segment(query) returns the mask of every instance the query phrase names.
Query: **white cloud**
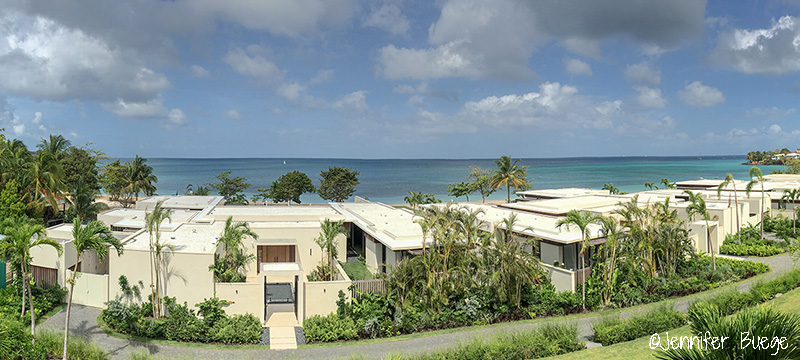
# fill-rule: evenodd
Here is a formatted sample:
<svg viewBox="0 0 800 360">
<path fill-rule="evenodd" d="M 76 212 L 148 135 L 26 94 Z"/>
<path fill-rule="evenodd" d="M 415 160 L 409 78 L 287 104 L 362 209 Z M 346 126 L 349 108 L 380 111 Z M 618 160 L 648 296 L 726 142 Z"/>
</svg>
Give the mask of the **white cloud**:
<svg viewBox="0 0 800 360">
<path fill-rule="evenodd" d="M 328 81 L 333 78 L 333 70 L 328 69 L 326 70 L 320 70 L 316 76 L 309 81 L 310 86 L 311 85 L 315 85 L 323 83 Z"/>
<path fill-rule="evenodd" d="M 566 72 L 571 75 L 578 76 L 592 76 L 592 71 L 590 67 L 587 63 L 577 59 L 572 58 L 564 60 L 565 68 Z"/>
<path fill-rule="evenodd" d="M 231 109 L 225 112 L 227 117 L 234 120 L 238 120 L 241 119 L 241 115 L 240 114 L 237 110 L 233 109 Z"/>
<path fill-rule="evenodd" d="M 689 84 L 682 90 L 678 92 L 679 98 L 686 104 L 693 107 L 712 107 L 723 103 L 725 99 L 721 91 L 713 87 L 703 85 L 701 81 L 696 81 Z"/>
<path fill-rule="evenodd" d="M 345 114 L 354 115 L 363 115 L 370 112 L 368 104 L 366 102 L 367 91 L 363 90 L 359 90 L 348 94 L 330 105 L 334 108 Z"/>
<path fill-rule="evenodd" d="M 773 124 L 768 128 L 767 133 L 772 134 L 777 134 L 782 132 L 782 128 L 778 125 L 777 124 Z"/>
<path fill-rule="evenodd" d="M 746 111 L 745 114 L 747 117 L 758 118 L 778 118 L 794 114 L 798 111 L 795 108 L 783 109 L 776 107 L 771 107 L 769 108 L 754 108 Z"/>
<path fill-rule="evenodd" d="M 75 99 L 109 101 L 119 98 L 134 101 L 151 99 L 170 86 L 170 82 L 162 75 L 147 67 L 143 61 L 139 60 L 136 52 L 127 51 L 98 37 L 91 36 L 78 29 L 67 27 L 51 19 L 39 16 L 30 16 L 11 10 L 0 13 L 0 29 L 5 29 L 0 36 L 0 88 L 5 93 L 58 101 Z"/>
<path fill-rule="evenodd" d="M 635 98 L 640 105 L 651 108 L 664 108 L 668 102 L 662 95 L 661 89 L 657 88 L 653 88 L 645 86 L 635 86 L 634 89 L 638 92 L 638 96 Z"/>
<path fill-rule="evenodd" d="M 653 86 L 658 86 L 661 82 L 661 70 L 644 61 L 643 63 L 635 64 L 626 66 L 624 73 L 626 80 L 634 84 Z"/>
<path fill-rule="evenodd" d="M 750 74 L 755 73 L 782 74 L 800 71 L 800 23 L 800 18 L 788 16 L 784 16 L 777 20 L 773 20 L 771 27 L 762 29 L 736 29 L 731 32 L 721 34 L 718 43 L 711 56 L 713 62 L 720 66 L 732 68 L 738 71 Z"/>
<path fill-rule="evenodd" d="M 366 26 L 375 27 L 386 31 L 394 35 L 405 35 L 409 28 L 409 21 L 403 14 L 400 8 L 395 4 L 384 4 L 379 8 L 375 8 L 364 21 L 363 25 Z"/>
<path fill-rule="evenodd" d="M 203 77 L 207 77 L 211 75 L 210 72 L 201 66 L 197 65 L 193 65 L 192 64 L 191 69 L 193 76 L 202 78 Z"/>
<path fill-rule="evenodd" d="M 189 123 L 186 116 L 182 110 L 177 108 L 170 110 L 168 115 L 169 125 L 183 126 Z"/>
<path fill-rule="evenodd" d="M 158 119 L 162 120 L 162 126 L 171 129 L 177 126 L 183 126 L 189 123 L 185 114 L 181 109 L 175 108 L 171 110 L 164 106 L 162 98 L 157 98 L 146 102 L 128 102 L 119 98 L 116 102 L 103 103 L 102 107 L 106 110 L 120 117 L 144 119 Z"/>
<path fill-rule="evenodd" d="M 231 66 L 233 70 L 242 75 L 250 76 L 258 78 L 262 80 L 270 82 L 279 80 L 283 76 L 283 72 L 271 61 L 266 58 L 266 55 L 269 54 L 269 50 L 256 45 L 251 45 L 245 50 L 240 48 L 236 48 L 228 52 L 222 59 L 225 63 Z"/>
</svg>

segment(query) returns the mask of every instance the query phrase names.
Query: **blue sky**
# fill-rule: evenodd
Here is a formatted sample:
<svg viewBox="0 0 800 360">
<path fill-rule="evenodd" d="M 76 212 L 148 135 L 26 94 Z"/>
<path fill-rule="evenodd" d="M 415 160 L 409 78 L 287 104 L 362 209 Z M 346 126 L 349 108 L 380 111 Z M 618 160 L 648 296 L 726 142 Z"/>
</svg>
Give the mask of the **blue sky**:
<svg viewBox="0 0 800 360">
<path fill-rule="evenodd" d="M 800 125 L 797 108 L 800 85 L 800 1 L 661 1 L 615 0 L 582 2 L 509 0 L 367 1 L 345 0 L 250 1 L 37 1 L 4 0 L 0 17 L 0 123 L 6 134 L 32 145 L 50 133 L 62 133 L 75 144 L 90 142 L 113 157 L 208 157 L 492 158 L 505 154 L 520 157 L 743 154 L 753 149 L 800 148 Z"/>
</svg>

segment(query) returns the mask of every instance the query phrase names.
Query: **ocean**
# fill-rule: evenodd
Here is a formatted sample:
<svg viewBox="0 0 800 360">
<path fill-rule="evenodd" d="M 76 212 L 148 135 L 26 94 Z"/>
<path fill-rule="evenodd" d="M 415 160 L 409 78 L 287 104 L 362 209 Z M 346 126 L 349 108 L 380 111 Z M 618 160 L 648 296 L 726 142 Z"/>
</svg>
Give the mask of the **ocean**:
<svg viewBox="0 0 800 360">
<path fill-rule="evenodd" d="M 215 175 L 228 170 L 232 171 L 231 176 L 245 177 L 252 186 L 245 191 L 248 199 L 260 188 L 266 188 L 282 174 L 296 170 L 306 173 L 318 187 L 320 172 L 334 166 L 350 168 L 360 173 L 355 195 L 390 204 L 403 203 L 403 198 L 411 191 L 434 194 L 442 200 L 455 199 L 447 195 L 447 184 L 464 181 L 472 166 L 477 166 L 485 170 L 495 169 L 494 159 L 388 159 L 384 160 L 263 158 L 207 159 L 149 158 L 148 163 L 158 178 L 157 193 L 162 195 L 183 194 L 189 183 L 195 187 L 216 181 Z M 574 158 L 539 158 L 521 159 L 520 164 L 528 166 L 528 176 L 533 179 L 534 189 L 547 189 L 573 187 L 600 188 L 606 183 L 612 183 L 622 191 L 631 192 L 644 190 L 644 182 L 659 183 L 663 177 L 674 181 L 723 178 L 730 172 L 736 179 L 747 180 L 750 166 L 741 164 L 747 159 L 743 156 L 662 157 L 596 157 Z M 317 194 L 305 194 L 300 198 L 303 203 L 324 202 Z M 492 195 L 489 199 L 504 199 L 507 193 L 502 189 Z M 777 166 L 763 166 L 762 171 L 766 174 L 783 167 Z M 469 200 L 480 199 L 480 194 L 476 193 Z"/>
</svg>

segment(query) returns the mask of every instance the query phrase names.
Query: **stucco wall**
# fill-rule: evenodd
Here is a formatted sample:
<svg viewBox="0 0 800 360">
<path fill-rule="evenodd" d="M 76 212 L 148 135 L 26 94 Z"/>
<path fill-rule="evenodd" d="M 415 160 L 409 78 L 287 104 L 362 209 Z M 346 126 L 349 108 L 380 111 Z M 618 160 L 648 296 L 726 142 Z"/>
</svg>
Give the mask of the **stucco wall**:
<svg viewBox="0 0 800 360">
<path fill-rule="evenodd" d="M 349 293 L 348 288 L 352 282 L 348 281 L 330 281 L 326 282 L 304 282 L 306 299 L 305 304 L 305 318 L 315 315 L 326 315 L 332 312 L 336 312 L 337 308 L 336 302 L 338 298 L 339 291 L 343 291 L 347 299 L 349 299 Z"/>
<path fill-rule="evenodd" d="M 227 314 L 252 314 L 262 320 L 264 316 L 264 284 L 255 282 L 248 283 L 215 283 L 217 298 L 224 300 L 233 301 L 230 305 L 224 308 Z"/>
<path fill-rule="evenodd" d="M 556 291 L 574 291 L 576 287 L 576 281 L 575 272 L 545 264 L 540 264 L 543 266 L 549 277 L 551 282 L 555 287 Z"/>
<path fill-rule="evenodd" d="M 310 274 L 319 263 L 323 256 L 322 251 L 315 241 L 320 234 L 320 226 L 314 226 L 312 227 L 299 227 L 277 228 L 271 227 L 263 228 L 253 227 L 253 231 L 260 236 L 257 242 L 252 242 L 245 239 L 245 245 L 251 253 L 256 254 L 256 245 L 283 244 L 294 244 L 296 247 L 296 261 L 299 262 L 306 276 Z M 346 255 L 346 237 L 342 235 L 337 236 L 338 244 L 338 259 L 344 262 Z M 256 262 L 252 262 L 248 267 L 246 271 L 248 278 L 256 276 Z M 294 243 L 288 242 L 285 240 L 294 240 Z"/>
</svg>

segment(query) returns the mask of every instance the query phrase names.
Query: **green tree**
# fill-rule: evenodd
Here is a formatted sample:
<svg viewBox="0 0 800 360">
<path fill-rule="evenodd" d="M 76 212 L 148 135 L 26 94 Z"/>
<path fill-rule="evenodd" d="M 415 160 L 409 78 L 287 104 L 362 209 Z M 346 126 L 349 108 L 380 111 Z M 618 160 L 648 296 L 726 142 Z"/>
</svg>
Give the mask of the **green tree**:
<svg viewBox="0 0 800 360">
<path fill-rule="evenodd" d="M 525 187 L 528 183 L 527 174 L 527 166 L 521 166 L 517 165 L 520 160 L 513 160 L 508 156 L 502 156 L 499 160 L 495 160 L 498 169 L 493 171 L 491 181 L 492 186 L 497 189 L 503 186 L 507 188 L 507 202 L 510 203 L 510 188 L 513 187 L 517 189 Z"/>
<path fill-rule="evenodd" d="M 230 178 L 231 170 L 219 174 L 215 177 L 220 181 L 216 183 L 207 183 L 206 185 L 217 190 L 218 194 L 224 198 L 226 203 L 235 204 L 246 204 L 247 200 L 242 192 L 251 186 L 251 184 L 246 182 L 245 177 L 238 177 Z M 198 189 L 195 193 L 199 192 L 199 186 Z"/>
<path fill-rule="evenodd" d="M 63 181 L 69 193 L 73 193 L 80 185 L 90 189 L 99 190 L 100 188 L 98 170 L 95 157 L 83 148 L 71 147 L 66 150 L 61 162 L 64 174 Z"/>
<path fill-rule="evenodd" d="M 644 185 L 646 189 L 651 190 L 656 190 L 659 188 L 652 182 L 646 182 Z"/>
<path fill-rule="evenodd" d="M 670 182 L 670 180 L 666 178 L 662 178 L 660 183 L 664 185 L 665 189 L 675 189 L 675 187 L 676 183 Z"/>
<path fill-rule="evenodd" d="M 87 225 L 83 226 L 80 219 L 75 218 L 72 231 L 73 243 L 76 253 L 76 263 L 80 263 L 84 253 L 91 250 L 95 252 L 99 261 L 103 262 L 108 254 L 110 246 L 115 247 L 118 256 L 123 254 L 123 248 L 121 242 L 113 236 L 109 228 L 101 222 L 95 221 L 91 221 Z M 64 340 L 63 347 L 63 360 L 67 360 L 67 350 L 71 309 L 74 287 L 80 273 L 75 269 L 67 281 L 69 285 L 69 291 L 66 314 Z"/>
<path fill-rule="evenodd" d="M 172 211 L 162 207 L 164 201 L 158 201 L 152 211 L 146 214 L 145 221 L 146 229 L 149 235 L 149 240 L 151 275 L 151 289 L 153 312 L 153 316 L 157 319 L 161 317 L 162 310 L 161 299 L 161 277 L 162 255 L 164 250 L 173 250 L 171 245 L 161 242 L 160 224 L 165 220 L 171 220 Z"/>
<path fill-rule="evenodd" d="M 206 196 L 210 195 L 210 190 L 208 187 L 198 186 L 197 189 L 194 190 L 193 195 L 200 196 Z"/>
<path fill-rule="evenodd" d="M 610 301 L 616 285 L 618 281 L 618 274 L 617 263 L 620 252 L 620 242 L 624 240 L 625 234 L 616 217 L 610 216 L 603 216 L 598 219 L 601 226 L 601 234 L 606 238 L 606 242 L 600 246 L 598 256 L 598 264 L 601 268 L 602 274 L 602 285 L 601 296 L 604 305 L 607 305 Z"/>
<path fill-rule="evenodd" d="M 482 198 L 482 203 L 485 203 L 486 197 L 492 194 L 498 190 L 492 184 L 492 171 L 485 171 L 478 167 L 473 166 L 470 172 L 467 177 L 470 184 L 473 189 L 481 194 Z"/>
<path fill-rule="evenodd" d="M 757 184 L 761 184 L 761 199 L 759 207 L 760 221 L 760 237 L 763 238 L 764 214 L 764 208 L 763 210 L 765 192 L 764 191 L 764 184 L 765 178 L 764 178 L 761 170 L 758 167 L 754 166 L 749 170 L 749 175 L 751 180 L 746 186 L 746 193 L 749 199 L 749 197 L 753 187 Z"/>
<path fill-rule="evenodd" d="M 409 195 L 405 196 L 404 198 L 404 202 L 408 203 L 413 209 L 416 209 L 418 205 L 423 203 L 424 199 L 424 195 L 420 192 L 417 192 L 409 191 Z"/>
<path fill-rule="evenodd" d="M 619 194 L 620 190 L 611 183 L 607 183 L 600 189 L 609 191 L 610 194 Z"/>
<path fill-rule="evenodd" d="M 475 191 L 472 184 L 467 182 L 462 182 L 458 183 L 448 184 L 448 194 L 457 198 L 462 196 L 466 197 L 467 202 L 469 202 L 469 195 Z"/>
<path fill-rule="evenodd" d="M 283 175 L 273 182 L 268 189 L 257 189 L 262 193 L 260 196 L 266 199 L 271 199 L 275 202 L 287 202 L 288 205 L 292 202 L 301 203 L 300 196 L 305 193 L 315 192 L 315 189 L 311 180 L 306 174 L 298 171 L 293 171 Z"/>
<path fill-rule="evenodd" d="M 63 172 L 59 163 L 55 156 L 49 152 L 45 151 L 39 151 L 29 162 L 25 163 L 23 171 L 27 183 L 21 183 L 25 188 L 30 200 L 29 205 L 31 209 L 37 212 L 43 212 L 46 207 L 50 207 L 55 214 L 59 213 L 58 199 L 64 198 L 65 186 L 63 182 Z"/>
<path fill-rule="evenodd" d="M 216 245 L 217 249 L 222 249 L 223 255 L 215 254 L 215 263 L 210 268 L 217 282 L 242 282 L 246 279 L 243 271 L 244 267 L 257 258 L 254 254 L 248 254 L 245 250 L 243 244 L 243 239 L 248 236 L 255 240 L 258 240 L 258 235 L 250 229 L 248 223 L 244 222 L 233 222 L 233 217 L 228 217 L 226 221 L 223 233 L 218 240 Z"/>
<path fill-rule="evenodd" d="M 20 188 L 18 185 L 16 180 L 12 178 L 4 183 L 3 189 L 0 193 L 0 219 L 13 218 L 21 217 L 25 212 L 25 205 L 22 200 L 20 193 Z"/>
<path fill-rule="evenodd" d="M 568 231 L 574 224 L 581 232 L 581 249 L 579 253 L 581 260 L 581 270 L 583 283 L 582 286 L 582 306 L 584 311 L 586 310 L 585 301 L 585 296 L 586 278 L 588 277 L 585 273 L 585 255 L 590 247 L 590 239 L 588 231 L 588 226 L 601 220 L 600 216 L 585 212 L 582 213 L 573 209 L 568 212 L 565 217 L 559 220 L 556 224 L 558 229 L 565 227 Z"/>
<path fill-rule="evenodd" d="M 66 154 L 66 151 L 71 145 L 70 141 L 66 139 L 61 135 L 54 135 L 50 134 L 48 139 L 41 139 L 41 142 L 37 146 L 38 152 L 44 152 L 48 153 L 53 156 L 56 161 L 61 161 Z"/>
<path fill-rule="evenodd" d="M 699 215 L 705 221 L 706 225 L 707 241 L 709 252 L 711 254 L 712 262 L 712 268 L 716 271 L 715 256 L 715 252 L 712 241 L 709 222 L 711 218 L 707 209 L 706 204 L 701 194 L 693 192 L 689 190 L 683 190 L 689 197 L 690 204 L 687 207 L 687 211 L 689 216 Z"/>
<path fill-rule="evenodd" d="M 66 212 L 65 216 L 69 219 L 76 218 L 80 219 L 81 221 L 96 220 L 98 213 L 108 208 L 107 205 L 101 202 L 95 202 L 98 191 L 80 183 L 72 192 L 70 199 L 67 199 L 67 202 L 70 206 Z"/>
<path fill-rule="evenodd" d="M 104 166 L 100 180 L 101 185 L 110 196 L 110 200 L 119 203 L 122 207 L 127 208 L 134 204 L 133 195 L 128 189 L 128 183 L 126 179 L 126 167 L 118 160 L 108 163 Z"/>
<path fill-rule="evenodd" d="M 344 220 L 340 220 L 335 222 L 326 218 L 321 225 L 321 231 L 319 236 L 315 240 L 315 241 L 325 253 L 327 266 L 329 270 L 326 274 L 330 277 L 322 280 L 335 280 L 334 276 L 335 272 L 335 262 L 338 255 L 338 245 L 337 236 L 340 234 L 346 234 L 346 230 L 344 226 Z"/>
<path fill-rule="evenodd" d="M 28 296 L 31 325 L 32 343 L 35 342 L 35 313 L 33 303 L 33 295 L 29 279 L 31 279 L 30 270 L 30 266 L 32 259 L 30 251 L 32 247 L 45 246 L 50 246 L 56 249 L 60 256 L 62 252 L 62 245 L 57 241 L 46 237 L 46 233 L 43 225 L 34 225 L 24 222 L 19 222 L 5 230 L 6 236 L 0 243 L 0 258 L 7 258 L 11 259 L 12 263 L 19 264 L 20 269 L 21 283 L 23 287 L 23 292 L 22 305 L 24 309 L 25 293 L 27 291 Z"/>
<path fill-rule="evenodd" d="M 127 183 L 126 188 L 128 192 L 134 194 L 135 201 L 138 201 L 138 197 L 140 192 L 148 196 L 154 195 L 156 191 L 156 186 L 153 184 L 158 181 L 157 177 L 153 174 L 153 168 L 146 164 L 148 160 L 137 155 L 133 160 L 125 163 L 125 179 Z"/>
<path fill-rule="evenodd" d="M 487 248 L 487 253 L 490 254 L 491 262 L 494 266 L 490 273 L 489 278 L 493 282 L 492 286 L 500 295 L 500 299 L 509 303 L 517 309 L 521 309 L 522 293 L 523 289 L 539 283 L 542 277 L 542 271 L 537 257 L 524 249 L 528 247 L 533 248 L 536 246 L 534 239 L 518 236 L 515 230 L 516 224 L 516 213 L 502 220 L 496 228 L 493 246 Z"/>
<path fill-rule="evenodd" d="M 717 198 L 720 199 L 722 189 L 726 187 L 730 184 L 733 188 L 733 192 L 731 195 L 729 192 L 729 205 L 730 203 L 730 196 L 733 195 L 736 209 L 736 219 L 737 239 L 741 242 L 740 229 L 741 231 L 740 217 L 738 203 L 738 194 L 736 190 L 736 184 L 735 180 L 732 175 L 733 174 L 728 173 L 723 181 L 718 185 L 717 192 Z"/>
<path fill-rule="evenodd" d="M 320 171 L 320 185 L 317 191 L 320 197 L 323 199 L 335 202 L 343 202 L 354 194 L 356 186 L 360 183 L 358 179 L 359 172 L 346 168 L 336 166 L 330 168 L 326 171 Z"/>
<path fill-rule="evenodd" d="M 796 234 L 796 224 L 797 220 L 796 216 L 797 212 L 795 208 L 796 206 L 795 204 L 796 200 L 800 199 L 800 189 L 794 188 L 796 189 L 785 189 L 781 198 L 781 202 L 791 202 L 793 209 L 792 214 L 793 212 L 793 233 Z"/>
</svg>

